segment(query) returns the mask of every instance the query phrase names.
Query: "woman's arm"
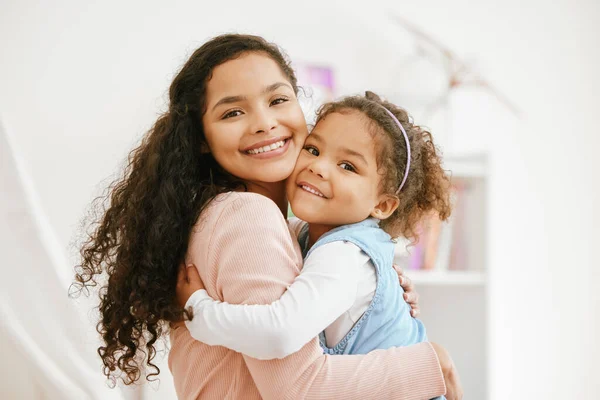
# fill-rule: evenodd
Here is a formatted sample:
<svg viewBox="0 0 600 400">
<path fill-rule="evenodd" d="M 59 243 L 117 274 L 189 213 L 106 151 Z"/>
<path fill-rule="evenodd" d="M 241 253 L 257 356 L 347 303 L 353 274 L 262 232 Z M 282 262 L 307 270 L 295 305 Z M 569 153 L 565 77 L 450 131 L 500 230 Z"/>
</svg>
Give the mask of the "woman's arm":
<svg viewBox="0 0 600 400">
<path fill-rule="evenodd" d="M 317 248 L 306 261 L 300 275 L 296 278 L 279 299 L 267 305 L 246 305 L 230 304 L 212 299 L 205 290 L 197 290 L 185 303 L 185 308 L 192 307 L 194 316 L 192 320 L 185 323 L 192 336 L 197 340 L 210 345 L 220 345 L 258 359 L 283 358 L 298 350 L 316 336 L 352 306 L 355 300 L 358 282 L 358 270 L 352 267 L 359 262 L 360 250 L 356 245 L 341 242 L 333 242 Z M 192 284 L 200 280 L 197 270 L 189 267 L 189 272 L 182 278 Z M 243 261 L 241 268 L 245 270 Z"/>
<path fill-rule="evenodd" d="M 408 347 L 374 351 L 366 355 L 336 356 L 324 356 L 316 338 L 295 353 L 281 360 L 262 361 L 244 355 L 244 358 L 261 396 L 266 399 L 297 398 L 314 398 L 318 399 L 337 398 L 358 399 L 375 398 L 423 399 L 435 397 L 445 393 L 444 381 L 436 353 L 428 342 Z M 285 222 L 276 206 L 269 199 L 254 195 L 241 197 L 241 201 L 223 211 L 210 243 L 212 254 L 208 261 L 208 270 L 203 276 L 209 277 L 209 282 L 205 281 L 207 288 L 223 301 L 234 304 L 250 303 L 259 304 L 268 304 L 280 298 L 299 272 L 299 260 Z M 207 260 L 190 260 L 198 265 Z"/>
</svg>

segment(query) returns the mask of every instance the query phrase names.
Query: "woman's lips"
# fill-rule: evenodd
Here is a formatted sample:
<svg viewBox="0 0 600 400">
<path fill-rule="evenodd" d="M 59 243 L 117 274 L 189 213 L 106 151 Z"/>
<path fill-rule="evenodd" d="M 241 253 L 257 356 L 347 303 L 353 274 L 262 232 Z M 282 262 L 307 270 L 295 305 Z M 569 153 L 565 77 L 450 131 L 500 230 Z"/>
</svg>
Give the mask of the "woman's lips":
<svg viewBox="0 0 600 400">
<path fill-rule="evenodd" d="M 287 151 L 290 146 L 291 138 L 285 138 L 287 139 L 271 140 L 266 142 L 272 142 L 267 144 L 261 144 L 265 142 L 258 143 L 254 145 L 247 150 L 242 151 L 243 154 L 254 158 L 261 159 L 267 159 L 277 157 L 283 154 Z M 264 147 L 269 146 L 276 145 L 283 140 L 283 145 L 280 145 L 274 149 L 270 149 L 265 151 Z M 258 150 L 262 150 L 261 152 L 257 152 Z"/>
<path fill-rule="evenodd" d="M 262 147 L 269 146 L 278 142 L 285 141 L 291 138 L 291 136 L 287 136 L 289 137 L 277 137 L 265 140 L 255 143 L 252 145 L 241 150 L 243 152 L 247 152 L 252 150 L 256 150 Z"/>
</svg>

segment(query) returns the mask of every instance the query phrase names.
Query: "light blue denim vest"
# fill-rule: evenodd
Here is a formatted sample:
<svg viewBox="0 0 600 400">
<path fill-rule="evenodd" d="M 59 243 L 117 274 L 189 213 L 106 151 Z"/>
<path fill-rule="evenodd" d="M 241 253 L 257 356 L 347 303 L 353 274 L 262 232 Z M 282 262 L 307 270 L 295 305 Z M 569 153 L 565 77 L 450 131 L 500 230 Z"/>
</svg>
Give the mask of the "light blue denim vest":
<svg viewBox="0 0 600 400">
<path fill-rule="evenodd" d="M 299 235 L 299 241 L 306 259 L 316 248 L 325 244 L 337 241 L 344 241 L 353 243 L 369 256 L 376 269 L 377 283 L 373 299 L 364 314 L 345 337 L 333 348 L 327 348 L 324 331 L 320 336 L 321 346 L 326 354 L 338 355 L 343 354 L 365 354 L 376 349 L 383 349 L 413 345 L 427 340 L 425 328 L 422 322 L 410 315 L 410 307 L 403 298 L 403 290 L 398 281 L 398 276 L 393 267 L 394 243 L 389 235 L 379 227 L 379 221 L 373 218 L 369 218 L 361 222 L 336 228 L 323 235 L 307 253 L 308 223 L 304 226 Z"/>
</svg>

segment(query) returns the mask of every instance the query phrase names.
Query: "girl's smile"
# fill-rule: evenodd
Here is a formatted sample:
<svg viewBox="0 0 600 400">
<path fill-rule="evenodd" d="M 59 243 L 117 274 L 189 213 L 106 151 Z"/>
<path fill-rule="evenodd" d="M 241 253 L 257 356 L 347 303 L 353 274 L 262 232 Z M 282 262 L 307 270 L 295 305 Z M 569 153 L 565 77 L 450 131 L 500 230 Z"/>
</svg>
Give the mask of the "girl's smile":
<svg viewBox="0 0 600 400">
<path fill-rule="evenodd" d="M 305 181 L 301 181 L 298 183 L 298 187 L 307 192 L 322 198 L 327 198 L 318 188 Z"/>
</svg>

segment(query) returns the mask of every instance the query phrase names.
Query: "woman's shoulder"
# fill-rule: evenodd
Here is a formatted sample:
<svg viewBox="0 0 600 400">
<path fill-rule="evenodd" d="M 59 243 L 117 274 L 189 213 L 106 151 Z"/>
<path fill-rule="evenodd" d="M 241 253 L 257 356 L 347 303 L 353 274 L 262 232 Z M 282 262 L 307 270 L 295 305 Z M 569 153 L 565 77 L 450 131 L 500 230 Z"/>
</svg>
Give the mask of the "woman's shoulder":
<svg viewBox="0 0 600 400">
<path fill-rule="evenodd" d="M 247 225 L 258 221 L 270 224 L 276 227 L 280 225 L 286 227 L 286 223 L 280 210 L 272 200 L 262 195 L 249 192 L 226 192 L 218 195 L 213 199 L 201 213 L 194 229 L 195 233 L 202 231 L 204 227 L 216 227 L 226 225 Z"/>
<path fill-rule="evenodd" d="M 290 230 L 294 235 L 295 238 L 298 238 L 302 229 L 307 223 L 304 221 L 296 217 L 291 217 L 289 218 L 288 219 L 288 225 Z"/>
<path fill-rule="evenodd" d="M 214 198 L 210 205 L 205 211 L 210 214 L 218 215 L 220 220 L 232 218 L 236 218 L 241 214 L 251 219 L 259 215 L 263 218 L 267 217 L 277 219 L 283 219 L 281 212 L 275 202 L 267 197 L 256 193 L 248 192 L 228 192 L 220 194 Z"/>
<path fill-rule="evenodd" d="M 211 205 L 223 209 L 223 208 L 232 207 L 236 209 L 242 208 L 246 205 L 251 204 L 259 205 L 268 209 L 279 213 L 279 209 L 274 201 L 263 195 L 251 192 L 225 192 L 227 193 L 222 193 L 216 196 L 211 203 Z"/>
<path fill-rule="evenodd" d="M 257 237 L 263 239 L 259 242 L 268 242 L 270 246 L 280 246 L 293 248 L 292 238 L 283 215 L 275 203 L 271 199 L 255 193 L 241 192 L 228 192 L 217 195 L 205 208 L 201 213 L 191 233 L 188 249 L 188 259 L 196 264 L 201 263 L 211 266 L 209 255 L 218 258 L 221 254 L 220 249 L 230 248 L 234 242 L 237 250 L 247 245 L 249 248 L 256 247 Z"/>
<path fill-rule="evenodd" d="M 262 195 L 244 192 L 230 192 L 217 196 L 203 212 L 191 235 L 188 255 L 189 261 L 197 265 L 203 264 L 204 272 L 208 280 L 216 279 L 217 272 L 224 277 L 225 270 L 236 271 L 242 259 L 247 267 L 253 266 L 263 268 L 266 261 L 278 254 L 285 260 L 293 263 L 294 271 L 301 265 L 302 259 L 297 242 L 294 241 L 281 211 L 273 201 Z"/>
</svg>

